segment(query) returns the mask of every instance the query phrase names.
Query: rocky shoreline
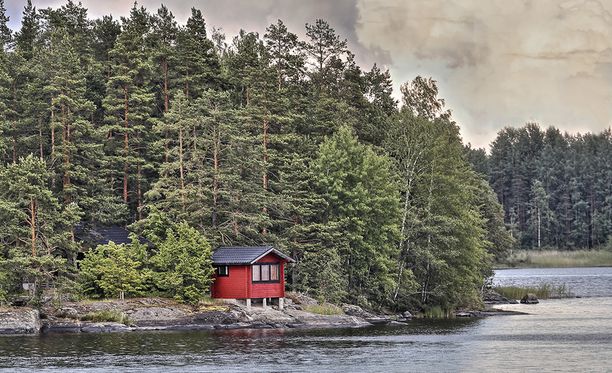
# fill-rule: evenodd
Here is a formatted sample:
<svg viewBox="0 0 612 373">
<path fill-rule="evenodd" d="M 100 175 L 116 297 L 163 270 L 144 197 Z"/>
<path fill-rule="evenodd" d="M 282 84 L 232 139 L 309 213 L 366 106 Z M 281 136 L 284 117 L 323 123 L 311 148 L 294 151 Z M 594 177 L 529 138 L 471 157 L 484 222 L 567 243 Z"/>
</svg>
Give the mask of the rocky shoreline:
<svg viewBox="0 0 612 373">
<path fill-rule="evenodd" d="M 253 307 L 249 309 L 237 303 L 207 305 L 198 307 L 194 307 L 178 303 L 170 299 L 158 298 L 138 298 L 129 300 L 66 302 L 60 307 L 46 305 L 39 310 L 26 307 L 13 307 L 0 309 L 0 335 L 55 333 L 74 333 L 121 332 L 159 330 L 197 330 L 293 328 L 348 328 L 368 326 L 381 323 L 385 324 L 396 322 L 398 318 L 381 317 L 370 314 L 355 306 L 347 306 L 342 314 L 332 315 L 322 315 L 304 311 L 302 305 L 287 298 L 287 305 L 282 311 L 274 307 Z M 123 320 L 110 320 L 119 314 Z M 109 319 L 99 321 L 100 317 Z"/>
<path fill-rule="evenodd" d="M 287 300 L 283 311 L 274 306 L 265 308 L 254 306 L 249 308 L 238 303 L 218 303 L 194 307 L 163 298 L 140 298 L 123 300 L 101 301 L 66 302 L 60 306 L 46 305 L 39 310 L 26 307 L 0 308 L 0 335 L 16 335 L 50 333 L 98 333 L 161 330 L 213 330 L 236 329 L 305 328 L 355 328 L 375 325 L 404 324 L 413 317 L 409 312 L 398 315 L 375 315 L 357 306 L 344 304 L 337 314 L 324 315 L 305 311 L 311 306 L 318 306 L 316 300 L 300 294 L 292 294 Z M 455 312 L 455 317 L 481 317 L 516 313 L 498 310 L 489 305 L 483 311 L 463 310 Z"/>
</svg>

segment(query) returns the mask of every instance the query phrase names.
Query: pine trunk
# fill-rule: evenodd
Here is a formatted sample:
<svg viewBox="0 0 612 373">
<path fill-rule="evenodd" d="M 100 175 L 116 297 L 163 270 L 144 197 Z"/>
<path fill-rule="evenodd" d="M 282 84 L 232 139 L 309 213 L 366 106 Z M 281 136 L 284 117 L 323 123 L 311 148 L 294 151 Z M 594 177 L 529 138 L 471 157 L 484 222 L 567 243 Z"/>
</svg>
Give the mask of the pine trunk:
<svg viewBox="0 0 612 373">
<path fill-rule="evenodd" d="M 129 108 L 128 99 L 128 91 L 127 87 L 124 87 L 124 153 L 125 159 L 124 159 L 123 182 L 123 197 L 124 203 L 128 203 L 128 192 L 129 162 L 128 158 L 129 152 L 129 139 L 128 128 L 129 130 L 128 113 Z"/>
<path fill-rule="evenodd" d="M 66 202 L 68 202 L 68 198 L 65 193 L 70 185 L 70 176 L 69 172 L 70 162 L 69 148 L 70 136 L 70 128 L 69 124 L 65 122 L 66 115 L 66 111 L 65 106 L 62 106 L 62 134 L 63 150 L 64 166 L 63 185 L 64 197 Z"/>
<path fill-rule="evenodd" d="M 179 130 L 179 172 L 180 180 L 181 198 L 182 208 L 184 213 L 186 208 L 185 193 L 185 187 L 184 170 L 183 147 L 183 131 L 181 127 Z"/>
<path fill-rule="evenodd" d="M 262 181 L 264 192 L 267 193 L 269 188 L 268 175 L 268 144 L 269 138 L 268 140 L 269 122 L 267 116 L 263 121 L 263 170 Z M 264 215 L 268 215 L 268 210 L 265 205 L 262 210 Z M 267 228 L 264 226 L 262 229 L 262 235 L 267 235 Z"/>
<path fill-rule="evenodd" d="M 141 166 L 139 163 L 137 166 L 137 181 L 136 185 L 137 191 L 137 215 L 139 220 L 142 219 L 142 188 L 141 184 L 142 174 Z"/>
<path fill-rule="evenodd" d="M 39 117 L 39 155 L 41 162 L 44 158 L 43 143 L 43 136 L 42 121 Z"/>
<path fill-rule="evenodd" d="M 538 248 L 541 248 L 541 210 L 539 207 L 537 210 L 537 240 Z"/>
<path fill-rule="evenodd" d="M 162 64 L 162 68 L 164 76 L 163 88 L 164 100 L 164 114 L 167 114 L 169 110 L 169 104 L 168 81 L 168 63 L 165 59 Z M 167 133 L 165 134 L 166 140 L 164 143 L 164 156 L 165 162 L 168 162 L 169 156 L 169 141 Z"/>
<path fill-rule="evenodd" d="M 213 191 L 212 222 L 212 226 L 215 227 L 217 226 L 217 210 L 218 206 L 219 184 L 219 169 L 220 135 L 218 129 L 215 129 L 214 134 L 213 159 L 213 181 L 212 179 L 213 187 Z"/>
<path fill-rule="evenodd" d="M 31 241 L 31 249 L 32 257 L 37 257 L 36 248 L 36 203 L 33 197 L 32 196 L 30 203 L 30 219 Z"/>
</svg>

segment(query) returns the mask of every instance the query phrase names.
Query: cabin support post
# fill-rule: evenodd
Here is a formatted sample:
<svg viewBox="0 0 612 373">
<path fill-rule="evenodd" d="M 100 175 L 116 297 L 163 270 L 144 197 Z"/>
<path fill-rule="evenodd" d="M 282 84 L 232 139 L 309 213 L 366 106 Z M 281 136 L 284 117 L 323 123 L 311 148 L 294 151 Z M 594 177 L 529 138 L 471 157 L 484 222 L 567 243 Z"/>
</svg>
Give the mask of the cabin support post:
<svg viewBox="0 0 612 373">
<path fill-rule="evenodd" d="M 283 310 L 284 306 L 284 299 L 285 298 L 282 297 L 278 298 L 278 308 L 279 310 Z"/>
<path fill-rule="evenodd" d="M 249 309 L 250 311 L 251 307 L 251 300 L 250 298 L 245 300 L 246 301 L 246 305 L 247 309 Z"/>
<path fill-rule="evenodd" d="M 267 306 L 267 298 L 263 298 L 262 300 L 262 304 L 263 308 L 266 308 Z"/>
</svg>

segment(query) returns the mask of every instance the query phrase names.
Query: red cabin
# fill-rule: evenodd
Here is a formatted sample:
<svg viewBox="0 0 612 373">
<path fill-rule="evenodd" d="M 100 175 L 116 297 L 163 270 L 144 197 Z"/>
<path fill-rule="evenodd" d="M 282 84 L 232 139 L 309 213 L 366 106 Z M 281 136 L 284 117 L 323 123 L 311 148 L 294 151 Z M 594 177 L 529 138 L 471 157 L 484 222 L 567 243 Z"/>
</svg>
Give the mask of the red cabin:
<svg viewBox="0 0 612 373">
<path fill-rule="evenodd" d="M 220 247 L 213 252 L 213 263 L 216 268 L 215 278 L 211 290 L 211 294 L 213 298 L 246 300 L 247 307 L 251 307 L 251 300 L 261 300 L 263 307 L 267 305 L 268 301 L 278 303 L 279 309 L 283 307 L 285 292 L 285 278 L 284 274 L 285 264 L 295 260 L 270 246 L 260 246 L 256 247 Z"/>
</svg>

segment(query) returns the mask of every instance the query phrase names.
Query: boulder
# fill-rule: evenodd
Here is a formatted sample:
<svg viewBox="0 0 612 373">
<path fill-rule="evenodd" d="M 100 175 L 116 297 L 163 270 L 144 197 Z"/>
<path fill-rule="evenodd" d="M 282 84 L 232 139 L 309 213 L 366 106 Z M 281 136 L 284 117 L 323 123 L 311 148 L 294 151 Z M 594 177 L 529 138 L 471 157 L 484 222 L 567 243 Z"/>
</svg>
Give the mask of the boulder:
<svg viewBox="0 0 612 373">
<path fill-rule="evenodd" d="M 55 318 L 56 317 L 61 318 L 75 319 L 79 319 L 79 315 L 78 311 L 74 308 L 70 307 L 64 307 L 59 309 L 54 313 Z"/>
<path fill-rule="evenodd" d="M 0 334 L 39 334 L 42 327 L 39 311 L 31 308 L 9 308 L 7 309 L 0 309 Z"/>
<path fill-rule="evenodd" d="M 535 294 L 529 293 L 528 292 L 520 301 L 520 303 L 525 304 L 538 304 L 539 302 L 539 301 Z"/>
<path fill-rule="evenodd" d="M 364 319 L 376 317 L 372 314 L 364 310 L 360 307 L 356 305 L 346 304 L 342 304 L 341 308 L 346 315 L 359 317 Z"/>
<path fill-rule="evenodd" d="M 317 305 L 318 301 L 313 298 L 310 297 L 303 293 L 297 292 L 287 292 L 285 296 L 285 301 L 286 303 L 288 298 L 292 303 L 298 305 L 306 305 L 304 306 L 313 305 Z"/>
<path fill-rule="evenodd" d="M 402 317 L 406 319 L 410 319 L 414 316 L 408 311 L 405 311 L 402 313 Z"/>
<path fill-rule="evenodd" d="M 88 323 L 81 327 L 81 332 L 86 333 L 103 333 L 124 332 L 131 331 L 131 328 L 125 325 L 120 323 L 110 322 L 103 323 Z"/>
</svg>

